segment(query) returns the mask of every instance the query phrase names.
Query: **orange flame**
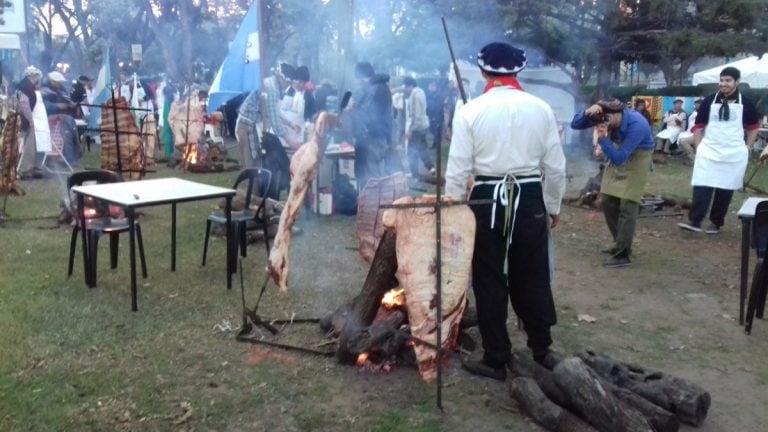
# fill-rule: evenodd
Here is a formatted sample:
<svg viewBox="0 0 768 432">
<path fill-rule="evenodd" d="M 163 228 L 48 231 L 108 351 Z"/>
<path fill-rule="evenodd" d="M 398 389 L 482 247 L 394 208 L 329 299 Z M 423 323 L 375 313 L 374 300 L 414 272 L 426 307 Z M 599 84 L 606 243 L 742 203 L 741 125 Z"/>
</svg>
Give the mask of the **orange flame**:
<svg viewBox="0 0 768 432">
<path fill-rule="evenodd" d="M 356 363 L 359 366 L 364 366 L 368 359 L 369 355 L 367 352 L 363 352 L 365 353 L 361 353 L 358 357 Z"/>
<path fill-rule="evenodd" d="M 386 292 L 382 298 L 381 304 L 387 309 L 392 309 L 399 306 L 403 305 L 405 300 L 404 295 L 404 289 L 393 289 Z"/>
<path fill-rule="evenodd" d="M 189 148 L 186 157 L 185 155 L 185 160 L 187 164 L 192 165 L 197 164 L 198 160 L 198 155 L 197 146 L 193 145 L 194 146 L 189 146 Z"/>
</svg>

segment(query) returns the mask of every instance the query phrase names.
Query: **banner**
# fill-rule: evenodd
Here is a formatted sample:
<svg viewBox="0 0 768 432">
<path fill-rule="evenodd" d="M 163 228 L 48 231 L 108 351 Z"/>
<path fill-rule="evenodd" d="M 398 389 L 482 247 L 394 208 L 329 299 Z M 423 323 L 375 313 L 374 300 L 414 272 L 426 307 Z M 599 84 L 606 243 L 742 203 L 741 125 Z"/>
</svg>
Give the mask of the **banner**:
<svg viewBox="0 0 768 432">
<path fill-rule="evenodd" d="M 228 53 L 218 71 L 209 91 L 208 104 L 208 113 L 212 113 L 229 100 L 245 92 L 260 89 L 260 65 L 261 55 L 259 43 L 259 1 L 257 0 L 251 6 L 230 46 Z"/>
</svg>

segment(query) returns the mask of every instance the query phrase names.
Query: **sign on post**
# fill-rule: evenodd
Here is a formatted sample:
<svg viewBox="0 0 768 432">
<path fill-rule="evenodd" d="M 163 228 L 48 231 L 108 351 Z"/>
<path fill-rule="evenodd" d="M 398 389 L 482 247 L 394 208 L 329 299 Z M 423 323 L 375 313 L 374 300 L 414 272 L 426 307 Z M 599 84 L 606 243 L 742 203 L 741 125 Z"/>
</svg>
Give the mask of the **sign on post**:
<svg viewBox="0 0 768 432">
<path fill-rule="evenodd" d="M 26 33 L 26 23 L 25 4 L 24 0 L 5 0 L 5 6 L 1 6 L 2 11 L 2 15 L 0 15 L 0 33 Z"/>
<path fill-rule="evenodd" d="M 134 62 L 141 62 L 142 60 L 142 45 L 140 44 L 132 44 L 131 46 L 132 60 Z"/>
</svg>

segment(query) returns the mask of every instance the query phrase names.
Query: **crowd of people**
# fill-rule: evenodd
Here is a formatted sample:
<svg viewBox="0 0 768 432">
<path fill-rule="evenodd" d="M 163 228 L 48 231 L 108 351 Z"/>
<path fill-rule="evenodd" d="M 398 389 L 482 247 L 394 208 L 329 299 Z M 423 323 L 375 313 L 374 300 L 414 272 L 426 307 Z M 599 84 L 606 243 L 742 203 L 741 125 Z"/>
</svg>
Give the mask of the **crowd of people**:
<svg viewBox="0 0 768 432">
<path fill-rule="evenodd" d="M 347 135 L 355 150 L 355 177 L 360 189 L 371 179 L 406 170 L 414 178 L 435 172 L 431 148 L 442 143 L 445 129 L 450 129 L 450 144 L 444 193 L 456 200 L 480 200 L 489 202 L 471 206 L 476 224 L 472 277 L 484 354 L 482 360 L 465 362 L 465 368 L 474 374 L 504 380 L 511 347 L 507 330 L 507 300 L 521 320 L 535 361 L 544 362 L 552 342 L 550 328 L 557 322 L 552 291 L 552 243 L 550 231 L 559 224 L 560 205 L 565 191 L 565 163 L 560 132 L 551 106 L 523 90 L 517 76 L 527 65 L 525 52 L 506 43 L 491 43 L 480 50 L 476 62 L 486 83 L 481 94 L 466 103 L 459 102 L 457 87 L 433 80 L 422 87 L 414 77 L 402 77 L 400 86 L 392 88 L 389 75 L 378 73 L 369 62 L 359 62 L 353 71 L 359 85 L 344 108 L 339 90 L 329 81 L 313 84 L 309 68 L 282 63 L 271 71 L 260 89 L 240 95 L 222 107 L 230 133 L 237 139 L 242 167 L 286 163 L 311 132 L 313 116 L 320 110 L 340 112 Z M 678 224 L 681 229 L 715 235 L 722 229 L 734 191 L 742 187 L 750 150 L 755 142 L 761 119 L 753 103 L 739 90 L 740 71 L 730 66 L 721 71 L 718 92 L 695 102 L 695 109 L 690 115 L 683 110 L 683 100 L 675 100 L 673 108 L 664 115 L 662 131 L 653 133 L 653 120 L 642 98 L 633 107 L 616 99 L 600 100 L 576 114 L 571 123 L 572 129 L 593 129 L 593 154 L 605 161 L 601 186 L 602 208 L 612 243 L 602 250 L 608 256 L 603 266 L 613 268 L 631 265 L 637 220 L 654 151 L 668 152 L 677 146 L 693 160 L 692 205 L 686 221 Z M 40 70 L 29 66 L 17 88 L 22 115 L 22 176 L 34 169 L 38 126 L 54 115 L 83 118 L 93 97 L 89 77 L 81 76 L 67 93 L 63 74 L 51 72 L 44 78 Z M 179 95 L 173 85 L 142 82 L 134 76 L 124 78 L 117 92 L 153 111 Z M 760 157 L 768 161 L 768 148 Z M 288 178 L 275 180 L 287 184 Z"/>
<path fill-rule="evenodd" d="M 53 150 L 54 144 L 60 146 L 60 150 L 67 161 L 76 162 L 82 155 L 75 119 L 83 119 L 87 108 L 81 105 L 87 100 L 91 80 L 86 76 L 80 76 L 69 92 L 66 87 L 66 78 L 59 72 L 53 71 L 44 76 L 38 68 L 30 66 L 25 69 L 23 78 L 16 84 L 14 93 L 17 99 L 21 116 L 19 176 L 22 179 L 41 177 L 42 154 Z M 51 125 L 55 125 L 52 132 Z"/>
</svg>

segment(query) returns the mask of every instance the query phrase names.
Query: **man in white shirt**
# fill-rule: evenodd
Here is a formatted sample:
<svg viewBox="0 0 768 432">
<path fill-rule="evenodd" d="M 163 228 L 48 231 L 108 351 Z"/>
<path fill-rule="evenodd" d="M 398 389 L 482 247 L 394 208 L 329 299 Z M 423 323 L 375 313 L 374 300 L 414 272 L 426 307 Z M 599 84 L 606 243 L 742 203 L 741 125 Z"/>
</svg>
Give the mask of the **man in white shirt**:
<svg viewBox="0 0 768 432">
<path fill-rule="evenodd" d="M 426 96 L 423 90 L 417 86 L 415 79 L 411 77 L 405 77 L 403 81 L 404 90 L 404 94 L 407 98 L 406 107 L 406 125 L 405 138 L 408 144 L 407 149 L 410 173 L 415 180 L 419 178 L 420 159 L 423 162 L 428 171 L 434 172 L 434 169 L 427 143 L 427 133 L 429 130 L 429 119 L 427 115 L 427 105 Z"/>
<path fill-rule="evenodd" d="M 535 361 L 542 362 L 549 352 L 551 342 L 550 327 L 557 322 L 551 290 L 549 251 L 549 229 L 558 225 L 561 200 L 565 190 L 565 161 L 554 113 L 544 101 L 523 91 L 515 76 L 526 66 L 525 52 L 505 43 L 490 43 L 478 55 L 478 64 L 487 83 L 484 93 L 466 104 L 455 116 L 446 176 L 446 195 L 459 199 L 465 199 L 468 184 L 474 175 L 474 184 L 469 195 L 471 200 L 491 199 L 493 204 L 471 205 L 477 224 L 472 278 L 484 351 L 483 361 L 467 361 L 463 366 L 472 373 L 500 380 L 506 379 L 505 365 L 510 359 L 511 345 L 507 331 L 507 303 L 510 299 L 517 316 L 522 320 Z"/>
</svg>

